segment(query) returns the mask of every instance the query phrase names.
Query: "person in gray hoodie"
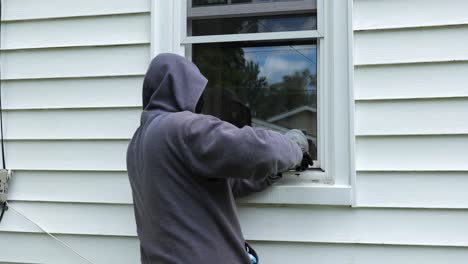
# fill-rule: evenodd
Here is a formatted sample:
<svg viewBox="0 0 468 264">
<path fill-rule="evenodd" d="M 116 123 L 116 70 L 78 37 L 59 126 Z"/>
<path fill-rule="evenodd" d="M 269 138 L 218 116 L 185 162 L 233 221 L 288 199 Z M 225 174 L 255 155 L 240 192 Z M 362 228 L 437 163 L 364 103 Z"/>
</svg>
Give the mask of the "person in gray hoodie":
<svg viewBox="0 0 468 264">
<path fill-rule="evenodd" d="M 240 128 L 213 116 L 196 113 L 197 105 L 208 81 L 193 63 L 180 56 L 172 54 L 159 54 L 151 63 L 144 79 L 143 90 L 143 108 L 140 125 L 134 134 L 127 151 L 127 170 L 132 189 L 136 222 L 142 263 L 181 264 L 248 264 L 258 262 L 258 255 L 244 239 L 236 212 L 235 198 L 263 190 L 279 177 L 275 176 L 300 164 L 308 143 L 303 134 L 296 131 L 288 137 L 276 132 L 247 126 Z"/>
</svg>

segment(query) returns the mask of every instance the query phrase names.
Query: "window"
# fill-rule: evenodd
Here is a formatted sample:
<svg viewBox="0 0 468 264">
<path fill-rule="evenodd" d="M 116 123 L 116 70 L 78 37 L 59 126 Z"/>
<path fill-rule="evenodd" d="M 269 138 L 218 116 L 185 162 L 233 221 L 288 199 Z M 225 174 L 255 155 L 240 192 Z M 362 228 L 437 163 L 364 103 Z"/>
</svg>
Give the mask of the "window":
<svg viewBox="0 0 468 264">
<path fill-rule="evenodd" d="M 352 92 L 351 29 L 349 21 L 351 1 L 333 0 L 179 0 L 171 1 L 153 0 L 153 52 L 174 52 L 185 56 L 193 61 L 210 81 L 204 94 L 205 104 L 205 113 L 214 115 L 238 126 L 248 125 L 284 132 L 294 128 L 304 131 L 308 139 L 314 164 L 308 171 L 300 173 L 299 177 L 293 172 L 286 176 L 290 182 L 302 187 L 314 182 L 334 187 L 334 192 L 341 187 L 340 197 L 350 197 L 350 187 L 353 177 Z M 160 24 L 171 20 L 174 26 L 168 29 Z"/>
<path fill-rule="evenodd" d="M 223 43 L 193 44 L 192 49 L 192 59 L 209 81 L 204 97 L 206 114 L 211 114 L 240 127 L 247 125 L 275 130 L 279 132 L 284 132 L 294 128 L 303 130 L 309 139 L 310 153 L 315 161 L 317 156 L 316 144 L 317 128 L 316 46 L 315 42 L 292 42 L 286 43 L 278 42 L 270 43 Z"/>
<path fill-rule="evenodd" d="M 185 44 L 193 61 L 209 81 L 204 97 L 206 114 L 214 115 L 239 127 L 246 125 L 274 130 L 283 133 L 291 129 L 300 129 L 307 135 L 310 147 L 309 152 L 314 160 L 314 168 L 321 169 L 318 159 L 317 144 L 317 38 L 300 38 L 290 37 L 284 40 L 273 39 L 267 36 L 260 40 L 228 41 L 224 36 L 230 34 L 237 34 L 238 38 L 245 34 L 256 34 L 260 33 L 309 31 L 317 29 L 316 2 L 311 0 L 277 1 L 234 1 L 208 1 L 187 0 L 186 36 L 218 36 L 217 40 L 208 37 L 195 43 Z"/>
</svg>

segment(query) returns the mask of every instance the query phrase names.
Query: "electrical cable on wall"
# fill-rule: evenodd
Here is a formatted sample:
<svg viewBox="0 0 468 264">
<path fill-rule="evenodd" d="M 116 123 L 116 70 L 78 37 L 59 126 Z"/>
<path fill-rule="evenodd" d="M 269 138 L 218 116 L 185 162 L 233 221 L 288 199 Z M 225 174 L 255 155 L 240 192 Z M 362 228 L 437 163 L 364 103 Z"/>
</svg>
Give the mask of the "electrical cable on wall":
<svg viewBox="0 0 468 264">
<path fill-rule="evenodd" d="M 66 243 L 50 233 L 51 232 L 46 231 L 44 228 L 22 213 L 10 205 L 9 206 L 10 208 L 17 213 L 40 229 L 41 231 L 45 233 L 51 237 L 78 256 L 83 260 L 88 263 L 93 264 L 95 264 L 87 258 L 82 255 L 79 253 Z"/>
</svg>

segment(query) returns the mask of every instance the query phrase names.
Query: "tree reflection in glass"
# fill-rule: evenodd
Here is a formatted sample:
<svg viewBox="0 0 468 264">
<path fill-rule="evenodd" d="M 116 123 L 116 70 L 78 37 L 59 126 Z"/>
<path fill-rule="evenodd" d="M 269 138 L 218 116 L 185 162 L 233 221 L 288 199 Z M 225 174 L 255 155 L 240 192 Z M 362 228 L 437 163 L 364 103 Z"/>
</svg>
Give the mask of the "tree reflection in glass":
<svg viewBox="0 0 468 264">
<path fill-rule="evenodd" d="M 313 159 L 316 159 L 317 113 L 317 79 L 316 54 L 317 50 L 315 41 L 300 42 L 296 41 L 287 43 L 231 43 L 199 44 L 193 45 L 193 60 L 209 81 L 204 95 L 205 105 L 204 113 L 213 115 L 241 127 L 245 125 L 251 125 L 255 127 L 262 127 L 282 132 L 295 128 L 303 130 L 309 138 L 310 150 Z"/>
<path fill-rule="evenodd" d="M 317 28 L 316 16 L 312 14 L 299 14 L 293 15 L 289 14 L 287 15 L 278 15 L 246 17 L 221 18 L 209 19 L 199 19 L 191 21 L 191 25 L 192 29 L 191 34 L 194 36 L 210 35 L 229 34 L 255 33 L 276 32 L 296 31 L 309 30 L 313 30 Z"/>
</svg>

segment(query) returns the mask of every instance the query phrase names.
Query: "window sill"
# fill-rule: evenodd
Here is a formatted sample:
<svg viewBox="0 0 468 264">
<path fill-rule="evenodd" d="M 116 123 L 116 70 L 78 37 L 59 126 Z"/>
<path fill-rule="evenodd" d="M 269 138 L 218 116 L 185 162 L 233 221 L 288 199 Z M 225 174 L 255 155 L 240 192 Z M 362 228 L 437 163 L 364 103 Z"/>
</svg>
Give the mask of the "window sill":
<svg viewBox="0 0 468 264">
<path fill-rule="evenodd" d="M 299 179 L 295 179 L 288 177 L 277 182 L 263 192 L 255 193 L 237 200 L 238 204 L 291 204 L 314 205 L 352 206 L 352 190 L 351 186 L 345 185 L 336 185 L 316 182 L 311 180 Z"/>
</svg>

